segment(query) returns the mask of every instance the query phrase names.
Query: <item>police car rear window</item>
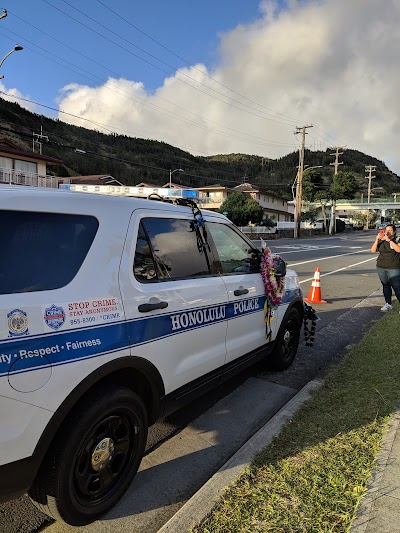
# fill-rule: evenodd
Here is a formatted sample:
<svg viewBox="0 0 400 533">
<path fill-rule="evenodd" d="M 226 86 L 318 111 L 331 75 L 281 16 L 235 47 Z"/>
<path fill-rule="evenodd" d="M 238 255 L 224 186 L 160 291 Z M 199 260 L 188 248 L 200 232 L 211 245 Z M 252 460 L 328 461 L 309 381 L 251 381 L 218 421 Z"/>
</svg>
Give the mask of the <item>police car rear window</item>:
<svg viewBox="0 0 400 533">
<path fill-rule="evenodd" d="M 98 228 L 98 220 L 93 216 L 52 213 L 26 212 L 6 210 L 0 210 L 0 246 L 1 254 L 0 277 L 0 294 L 5 294 L 40 291 L 60 288 L 66 285 L 75 277 L 85 258 L 92 243 Z"/>
<path fill-rule="evenodd" d="M 148 236 L 150 242 L 156 268 L 157 278 L 160 281 L 165 281 L 171 279 L 178 279 L 210 275 L 209 260 L 203 248 L 198 241 L 198 233 L 194 230 L 192 220 L 163 218 L 146 218 L 141 221 Z"/>
</svg>

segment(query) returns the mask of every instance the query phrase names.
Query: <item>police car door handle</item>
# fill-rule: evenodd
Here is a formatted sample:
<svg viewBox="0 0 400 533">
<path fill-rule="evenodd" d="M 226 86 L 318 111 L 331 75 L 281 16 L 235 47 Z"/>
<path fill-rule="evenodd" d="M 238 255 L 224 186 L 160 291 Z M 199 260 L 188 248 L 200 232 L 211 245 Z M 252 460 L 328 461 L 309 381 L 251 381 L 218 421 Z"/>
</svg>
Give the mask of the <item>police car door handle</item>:
<svg viewBox="0 0 400 533">
<path fill-rule="evenodd" d="M 234 291 L 234 295 L 237 296 L 248 294 L 249 290 L 244 288 L 240 288 L 235 290 Z"/>
<path fill-rule="evenodd" d="M 148 303 L 139 305 L 138 308 L 139 312 L 143 312 L 144 313 L 159 309 L 164 309 L 168 307 L 168 302 L 160 301 L 159 302 L 153 303 Z"/>
</svg>

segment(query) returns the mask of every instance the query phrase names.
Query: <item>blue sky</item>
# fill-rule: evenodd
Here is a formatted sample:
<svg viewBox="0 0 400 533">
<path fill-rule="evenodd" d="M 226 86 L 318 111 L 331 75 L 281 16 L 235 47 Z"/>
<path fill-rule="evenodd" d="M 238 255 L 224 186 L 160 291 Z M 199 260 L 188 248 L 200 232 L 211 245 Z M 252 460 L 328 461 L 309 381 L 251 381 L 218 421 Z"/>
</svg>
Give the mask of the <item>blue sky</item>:
<svg viewBox="0 0 400 533">
<path fill-rule="evenodd" d="M 0 58 L 18 43 L 25 48 L 7 58 L 1 68 L 0 90 L 5 98 L 21 97 L 53 107 L 54 111 L 16 100 L 33 111 L 89 128 L 163 141 L 198 155 L 229 153 L 244 153 L 276 158 L 298 149 L 299 137 L 293 134 L 297 126 L 312 124 L 307 136 L 307 148 L 318 149 L 345 145 L 381 159 L 394 171 L 400 172 L 400 154 L 397 140 L 400 135 L 400 75 L 397 66 L 400 43 L 400 5 L 398 0 L 218 0 L 153 0 L 146 1 L 103 0 L 6 0 L 7 17 L 0 20 Z"/>
<path fill-rule="evenodd" d="M 2 69 L 5 85 L 15 87 L 36 101 L 51 106 L 55 105 L 59 89 L 70 83 L 97 84 L 108 77 L 117 75 L 135 81 L 142 81 L 150 92 L 160 85 L 165 77 L 187 64 L 144 35 L 140 30 L 191 64 L 200 62 L 211 68 L 216 60 L 219 33 L 233 29 L 239 24 L 246 24 L 255 20 L 259 14 L 259 0 L 203 0 L 199 2 L 184 0 L 133 1 L 129 0 L 101 0 L 104 4 L 132 24 L 125 22 L 97 0 L 76 1 L 48 0 L 11 0 L 3 6 L 8 10 L 8 17 L 0 21 L 1 52 L 3 56 L 17 43 L 24 46 L 24 50 L 6 60 Z M 93 20 L 109 28 L 109 33 Z M 142 57 L 144 61 L 134 55 Z"/>
</svg>

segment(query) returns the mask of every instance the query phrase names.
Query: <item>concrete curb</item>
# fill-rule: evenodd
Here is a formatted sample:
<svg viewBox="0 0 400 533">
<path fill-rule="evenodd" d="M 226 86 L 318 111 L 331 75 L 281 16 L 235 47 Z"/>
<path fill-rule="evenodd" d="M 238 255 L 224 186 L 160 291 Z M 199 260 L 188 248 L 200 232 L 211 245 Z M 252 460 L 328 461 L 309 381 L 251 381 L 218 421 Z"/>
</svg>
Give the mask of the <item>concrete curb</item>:
<svg viewBox="0 0 400 533">
<path fill-rule="evenodd" d="M 225 463 L 216 474 L 211 477 L 199 491 L 190 498 L 172 518 L 160 529 L 157 533 L 172 533 L 189 531 L 193 527 L 200 523 L 222 496 L 226 488 L 238 478 L 251 463 L 256 454 L 268 445 L 274 436 L 278 434 L 283 426 L 295 413 L 299 408 L 310 396 L 312 391 L 321 385 L 321 381 L 312 380 L 308 383 L 282 408 L 252 437 Z"/>
<path fill-rule="evenodd" d="M 352 523 L 349 531 L 352 533 L 365 533 L 370 527 L 374 528 L 374 522 L 377 516 L 376 502 L 386 491 L 387 488 L 384 479 L 384 474 L 389 462 L 394 443 L 400 424 L 400 410 L 398 409 L 389 422 L 387 430 L 382 439 L 381 447 L 377 457 L 375 466 L 367 483 L 367 492 L 360 505 L 357 511 L 356 517 Z M 395 531 L 394 527 L 393 523 L 389 531 Z"/>
</svg>

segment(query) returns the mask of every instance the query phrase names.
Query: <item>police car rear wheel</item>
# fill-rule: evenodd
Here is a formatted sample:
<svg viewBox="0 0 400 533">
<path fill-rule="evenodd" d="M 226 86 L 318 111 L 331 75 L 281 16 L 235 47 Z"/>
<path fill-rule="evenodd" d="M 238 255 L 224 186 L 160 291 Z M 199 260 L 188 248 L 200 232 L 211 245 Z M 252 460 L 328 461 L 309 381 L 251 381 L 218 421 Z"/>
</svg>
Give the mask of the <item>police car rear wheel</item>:
<svg viewBox="0 0 400 533">
<path fill-rule="evenodd" d="M 283 370 L 289 367 L 292 363 L 296 355 L 299 342 L 301 327 L 302 324 L 300 315 L 297 309 L 293 308 L 288 311 L 288 312 L 283 321 L 278 332 L 274 349 L 271 356 L 271 366 L 277 370 Z"/>
<path fill-rule="evenodd" d="M 114 505 L 123 495 L 137 471 L 144 451 L 147 435 L 147 416 L 145 408 L 140 398 L 130 390 L 124 387 L 104 387 L 88 397 L 66 421 L 29 494 L 35 505 L 51 517 L 76 526 L 92 522 Z"/>
</svg>

